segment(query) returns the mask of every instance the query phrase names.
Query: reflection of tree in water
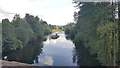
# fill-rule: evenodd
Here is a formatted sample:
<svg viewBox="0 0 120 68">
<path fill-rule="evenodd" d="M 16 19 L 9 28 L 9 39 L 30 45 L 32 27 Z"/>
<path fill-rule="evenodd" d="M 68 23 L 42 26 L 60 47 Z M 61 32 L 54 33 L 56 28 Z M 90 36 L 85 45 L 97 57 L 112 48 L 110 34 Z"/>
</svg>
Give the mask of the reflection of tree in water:
<svg viewBox="0 0 120 68">
<path fill-rule="evenodd" d="M 72 40 L 71 39 L 68 35 L 64 37 L 68 40 Z"/>
<path fill-rule="evenodd" d="M 37 60 L 39 58 L 37 57 L 41 52 L 42 54 L 42 50 L 43 46 L 40 42 L 33 42 L 29 44 L 22 49 L 17 50 L 9 53 L 5 55 L 9 56 L 8 57 L 9 62 L 10 61 L 14 61 L 26 63 L 32 64 L 33 62 L 33 60 Z"/>
<path fill-rule="evenodd" d="M 89 51 L 82 45 L 79 45 L 75 46 L 75 47 L 73 51 L 73 63 L 77 63 L 78 66 L 100 66 L 101 65 L 97 59 L 95 59 L 95 57 L 89 53 Z"/>
</svg>

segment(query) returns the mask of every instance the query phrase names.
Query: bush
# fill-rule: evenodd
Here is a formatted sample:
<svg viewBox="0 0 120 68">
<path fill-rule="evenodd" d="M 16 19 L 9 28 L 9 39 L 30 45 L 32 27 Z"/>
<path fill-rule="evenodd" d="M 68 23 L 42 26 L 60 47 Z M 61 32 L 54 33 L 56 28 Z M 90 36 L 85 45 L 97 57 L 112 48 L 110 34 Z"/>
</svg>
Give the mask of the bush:
<svg viewBox="0 0 120 68">
<path fill-rule="evenodd" d="M 52 34 L 51 39 L 56 39 L 60 36 L 56 34 L 57 35 L 53 35 Z"/>
</svg>

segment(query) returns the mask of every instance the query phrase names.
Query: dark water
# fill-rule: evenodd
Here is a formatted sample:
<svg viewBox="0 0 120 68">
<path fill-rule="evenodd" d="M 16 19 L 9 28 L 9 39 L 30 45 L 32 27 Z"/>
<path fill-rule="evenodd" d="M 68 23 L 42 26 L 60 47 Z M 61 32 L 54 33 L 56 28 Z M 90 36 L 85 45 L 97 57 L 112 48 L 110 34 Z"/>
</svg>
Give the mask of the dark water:
<svg viewBox="0 0 120 68">
<path fill-rule="evenodd" d="M 22 49 L 21 49 L 7 53 L 3 54 L 3 56 L 7 56 L 7 60 L 10 61 L 14 61 L 21 62 L 25 63 L 32 64 L 34 59 L 37 59 L 38 53 L 39 55 L 42 51 L 43 45 L 42 44 L 38 42 L 33 42 L 35 43 L 29 44 Z"/>
<path fill-rule="evenodd" d="M 86 49 L 82 46 L 78 47 L 78 46 L 76 47 L 71 40 L 67 40 L 65 37 L 65 33 L 63 32 L 57 32 L 56 33 L 52 33 L 52 34 L 47 36 L 46 35 L 47 39 L 45 42 L 41 43 L 42 42 L 37 42 L 30 44 L 22 49 L 21 50 L 17 50 L 13 52 L 11 52 L 5 55 L 9 56 L 7 60 L 12 61 L 22 62 L 31 64 L 41 66 L 96 66 L 100 65 L 98 61 L 93 57 L 95 56 L 91 56 L 88 50 Z M 52 39 L 49 37 L 53 34 L 56 34 L 57 33 L 60 37 L 57 39 Z"/>
</svg>

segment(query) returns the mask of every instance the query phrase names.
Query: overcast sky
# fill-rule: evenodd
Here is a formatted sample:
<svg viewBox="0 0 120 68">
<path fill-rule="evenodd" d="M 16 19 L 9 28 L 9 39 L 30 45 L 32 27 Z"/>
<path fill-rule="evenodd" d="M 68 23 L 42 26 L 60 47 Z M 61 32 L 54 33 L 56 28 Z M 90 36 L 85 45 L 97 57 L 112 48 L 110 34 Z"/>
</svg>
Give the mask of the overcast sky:
<svg viewBox="0 0 120 68">
<path fill-rule="evenodd" d="M 9 18 L 11 20 L 13 17 L 15 13 L 20 14 L 21 17 L 24 17 L 25 15 L 25 13 L 29 13 L 36 16 L 36 15 L 38 16 L 49 23 L 49 24 L 58 25 L 64 25 L 68 23 L 68 22 L 72 22 L 73 20 L 73 14 L 75 10 L 73 6 L 75 5 L 72 4 L 72 0 L 0 0 L 0 21 L 5 18 Z"/>
</svg>

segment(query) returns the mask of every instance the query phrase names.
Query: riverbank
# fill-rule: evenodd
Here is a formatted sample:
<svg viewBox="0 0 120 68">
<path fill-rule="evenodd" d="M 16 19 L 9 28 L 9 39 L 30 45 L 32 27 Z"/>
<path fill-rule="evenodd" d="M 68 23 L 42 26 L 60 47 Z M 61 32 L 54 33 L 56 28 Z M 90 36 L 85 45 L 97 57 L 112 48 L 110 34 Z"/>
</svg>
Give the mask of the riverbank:
<svg viewBox="0 0 120 68">
<path fill-rule="evenodd" d="M 25 68 L 33 68 L 36 67 L 34 68 L 38 67 L 39 68 L 41 66 L 37 66 L 30 64 L 22 63 L 13 61 L 9 61 L 1 60 L 0 61 L 2 65 L 2 68 L 11 68 L 9 67 L 16 68 L 20 68 L 18 67 Z"/>
<path fill-rule="evenodd" d="M 1 63 L 2 61 L 2 66 L 35 66 L 35 65 L 23 63 L 12 61 L 10 61 L 0 60 Z"/>
<path fill-rule="evenodd" d="M 63 29 L 52 29 L 52 32 L 58 32 L 65 31 Z"/>
</svg>

